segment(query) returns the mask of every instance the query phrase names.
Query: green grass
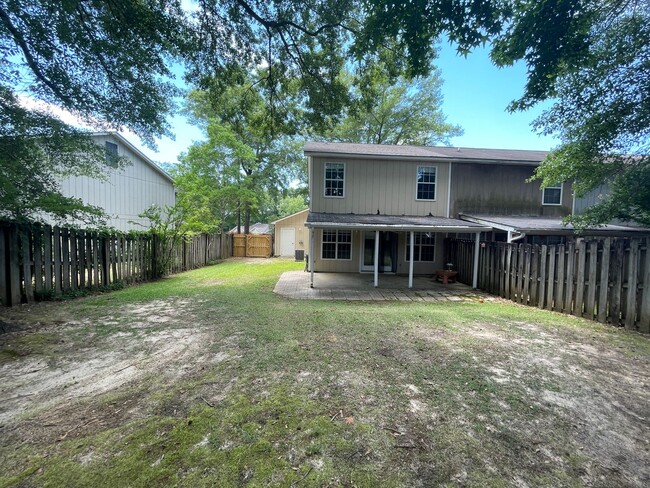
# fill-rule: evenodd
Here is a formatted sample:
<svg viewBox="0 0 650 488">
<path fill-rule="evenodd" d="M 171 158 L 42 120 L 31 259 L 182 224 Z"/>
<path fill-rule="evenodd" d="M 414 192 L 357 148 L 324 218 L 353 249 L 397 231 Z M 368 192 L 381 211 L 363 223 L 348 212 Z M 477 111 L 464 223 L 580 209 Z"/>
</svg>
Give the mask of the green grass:
<svg viewBox="0 0 650 488">
<path fill-rule="evenodd" d="M 14 436 L 0 445 L 0 486 L 290 486 L 293 482 L 301 486 L 510 486 L 518 479 L 533 486 L 580 486 L 586 470 L 611 477 L 593 466 L 606 462 L 580 450 L 572 416 L 539 399 L 540 391 L 571 395 L 575 384 L 546 365 L 529 358 L 549 358 L 565 366 L 583 367 L 585 360 L 557 346 L 587 343 L 618 352 L 619 358 L 650 357 L 650 342 L 644 337 L 557 314 L 499 302 L 473 303 L 359 302 L 292 300 L 273 295 L 272 289 L 282 271 L 302 269 L 302 264 L 283 260 L 263 260 L 256 264 L 235 260 L 114 292 L 35 308 L 32 316 L 74 320 L 76 325 L 56 331 L 68 348 L 76 344 L 117 351 L 127 336 L 134 351 L 145 350 L 146 338 L 162 332 L 189 329 L 204 338 L 196 357 L 182 359 L 188 371 L 175 376 L 153 371 L 139 382 L 88 400 L 98 419 L 125 401 L 140 408 L 118 422 L 99 422 L 92 428 L 77 429 L 61 442 L 45 441 L 26 444 Z M 1 352 L 4 361 L 20 362 L 23 354 L 56 356 L 58 350 L 49 334 L 33 333 L 22 336 Z M 153 305 L 151 315 L 168 308 L 173 320 L 136 327 L 138 307 Z M 498 381 L 492 366 L 508 371 L 508 381 Z M 219 354 L 227 359 L 214 363 L 205 359 Z"/>
</svg>

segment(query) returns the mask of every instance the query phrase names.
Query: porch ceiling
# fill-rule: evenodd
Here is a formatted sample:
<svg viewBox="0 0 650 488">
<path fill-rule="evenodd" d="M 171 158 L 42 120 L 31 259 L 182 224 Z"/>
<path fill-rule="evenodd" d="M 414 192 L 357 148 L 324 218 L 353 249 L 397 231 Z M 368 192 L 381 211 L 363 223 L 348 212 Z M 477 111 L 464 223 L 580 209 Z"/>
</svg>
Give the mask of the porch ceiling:
<svg viewBox="0 0 650 488">
<path fill-rule="evenodd" d="M 330 228 L 356 230 L 418 231 L 449 232 L 467 232 L 474 233 L 493 230 L 492 228 L 481 224 L 448 218 L 431 216 L 408 216 L 360 214 L 352 214 L 324 213 L 310 212 L 305 225 L 309 228 Z"/>
</svg>

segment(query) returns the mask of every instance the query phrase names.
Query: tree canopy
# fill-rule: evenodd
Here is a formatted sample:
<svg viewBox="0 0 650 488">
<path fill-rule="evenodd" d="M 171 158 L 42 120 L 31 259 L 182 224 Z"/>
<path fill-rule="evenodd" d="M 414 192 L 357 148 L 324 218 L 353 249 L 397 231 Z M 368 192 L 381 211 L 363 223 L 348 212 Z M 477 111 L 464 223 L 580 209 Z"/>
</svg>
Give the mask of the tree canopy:
<svg viewBox="0 0 650 488">
<path fill-rule="evenodd" d="M 350 86 L 352 102 L 345 111 L 341 122 L 325 134 L 326 139 L 348 142 L 388 144 L 434 145 L 438 143 L 449 144 L 450 137 L 462 135 L 462 129 L 458 126 L 448 123 L 441 109 L 442 103 L 442 96 L 441 92 L 442 80 L 438 69 L 434 68 L 428 76 L 410 80 L 403 76 L 391 80 L 382 64 L 367 71 L 355 85 Z M 352 80 L 352 76 L 348 74 L 346 78 Z"/>
</svg>

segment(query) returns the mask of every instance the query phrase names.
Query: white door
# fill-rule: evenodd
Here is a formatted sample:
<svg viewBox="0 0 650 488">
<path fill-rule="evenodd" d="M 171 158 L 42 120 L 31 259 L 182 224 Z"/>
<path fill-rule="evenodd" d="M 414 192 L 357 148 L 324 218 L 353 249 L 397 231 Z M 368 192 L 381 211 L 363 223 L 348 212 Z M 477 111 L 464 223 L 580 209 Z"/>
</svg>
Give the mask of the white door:
<svg viewBox="0 0 650 488">
<path fill-rule="evenodd" d="M 280 229 L 280 256 L 293 257 L 295 254 L 295 228 L 284 228 L 284 227 Z"/>
</svg>

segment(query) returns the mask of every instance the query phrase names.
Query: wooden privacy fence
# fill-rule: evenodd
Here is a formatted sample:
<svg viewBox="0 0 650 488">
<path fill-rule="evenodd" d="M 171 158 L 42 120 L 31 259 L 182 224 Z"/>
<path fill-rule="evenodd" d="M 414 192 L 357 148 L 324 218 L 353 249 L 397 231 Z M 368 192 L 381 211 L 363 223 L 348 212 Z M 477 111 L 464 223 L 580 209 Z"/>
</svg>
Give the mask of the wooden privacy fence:
<svg viewBox="0 0 650 488">
<path fill-rule="evenodd" d="M 605 323 L 606 322 L 646 333 L 650 332 L 650 238 L 607 238 L 598 240 L 588 240 L 580 239 L 575 243 L 555 245 L 542 245 L 495 243 L 480 243 L 478 287 L 483 290 L 523 304 L 574 315 Z M 474 241 L 446 239 L 447 261 L 452 262 L 459 272 L 459 280 L 467 284 L 472 281 Z"/>
<path fill-rule="evenodd" d="M 21 225 L 0 221 L 0 304 L 8 306 L 29 302 L 79 290 L 105 288 L 116 282 L 130 283 L 155 279 L 161 275 L 161 255 L 164 251 L 159 238 L 147 233 L 121 235 L 37 225 Z M 198 235 L 173 247 L 171 251 L 170 271 L 176 272 L 195 268 L 230 255 L 230 240 L 228 236 L 212 235 Z"/>
<path fill-rule="evenodd" d="M 271 256 L 272 252 L 272 235 L 268 234 L 233 234 L 232 253 L 232 257 L 262 257 L 266 258 Z"/>
<path fill-rule="evenodd" d="M 205 266 L 215 261 L 232 256 L 232 237 L 228 234 L 202 234 L 195 235 L 183 241 L 178 245 L 173 247 L 170 268 L 170 273 L 176 273 Z"/>
</svg>

